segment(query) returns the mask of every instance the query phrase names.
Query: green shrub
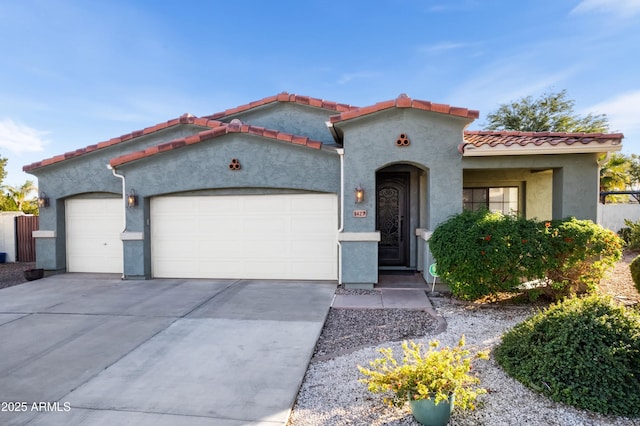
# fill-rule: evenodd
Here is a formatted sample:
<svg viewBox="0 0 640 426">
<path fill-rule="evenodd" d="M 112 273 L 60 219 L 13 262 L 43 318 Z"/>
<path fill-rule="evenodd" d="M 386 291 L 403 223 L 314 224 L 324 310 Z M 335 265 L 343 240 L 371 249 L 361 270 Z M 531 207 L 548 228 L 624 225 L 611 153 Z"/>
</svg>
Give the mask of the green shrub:
<svg viewBox="0 0 640 426">
<path fill-rule="evenodd" d="M 485 211 L 465 211 L 452 217 L 438 226 L 429 241 L 430 249 L 437 262 L 440 275 L 450 287 L 454 295 L 462 299 L 473 300 L 500 292 L 519 292 L 523 282 L 538 280 L 539 286 L 535 292 L 556 300 L 566 296 L 593 292 L 606 270 L 620 258 L 622 241 L 614 233 L 588 221 L 571 218 L 560 221 L 537 221 Z"/>
<path fill-rule="evenodd" d="M 630 264 L 630 270 L 633 282 L 634 282 L 636 288 L 640 293 L 640 255 L 636 257 L 635 257 L 631 263 Z"/>
<path fill-rule="evenodd" d="M 626 227 L 619 230 L 619 235 L 624 239 L 626 247 L 631 250 L 636 250 L 640 249 L 640 220 L 635 222 L 626 219 L 624 220 Z"/>
<path fill-rule="evenodd" d="M 616 304 L 610 297 L 600 298 L 596 294 L 583 298 L 567 299 L 552 306 L 518 325 L 503 335 L 501 344 L 495 350 L 496 360 L 507 373 L 528 387 L 557 401 L 580 408 L 600 413 L 634 417 L 640 415 L 640 313 Z"/>
<path fill-rule="evenodd" d="M 543 288 L 543 292 L 556 301 L 567 296 L 593 293 L 606 271 L 610 268 L 621 258 L 623 242 L 616 234 L 597 225 L 590 221 L 570 218 L 560 221 L 545 222 L 545 234 L 551 246 L 551 251 L 548 259 L 548 268 L 545 274 L 550 284 Z"/>
<path fill-rule="evenodd" d="M 625 227 L 618 230 L 617 235 L 623 240 L 625 248 L 629 246 L 631 233 L 631 228 L 627 227 Z"/>
<path fill-rule="evenodd" d="M 465 211 L 452 217 L 438 226 L 429 240 L 429 247 L 437 262 L 439 273 L 449 286 L 455 296 L 463 299 L 472 300 L 501 291 L 514 291 L 525 280 L 543 278 L 545 269 L 544 264 L 541 259 L 548 251 L 545 240 L 541 236 L 544 230 L 538 224 L 518 217 L 483 211 Z"/>
</svg>

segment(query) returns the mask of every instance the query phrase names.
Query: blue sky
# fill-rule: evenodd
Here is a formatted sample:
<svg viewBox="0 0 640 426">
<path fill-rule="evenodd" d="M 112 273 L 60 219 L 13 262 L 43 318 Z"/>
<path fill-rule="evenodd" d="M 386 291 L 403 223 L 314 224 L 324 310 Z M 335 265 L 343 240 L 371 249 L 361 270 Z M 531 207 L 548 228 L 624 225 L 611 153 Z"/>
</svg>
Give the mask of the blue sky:
<svg viewBox="0 0 640 426">
<path fill-rule="evenodd" d="M 625 133 L 623 153 L 640 153 L 640 0 L 538 0 L 534 1 L 462 0 L 376 0 L 188 1 L 138 0 L 0 0 L 0 155 L 9 159 L 7 184 L 17 185 L 35 177 L 22 173 L 21 166 L 190 113 L 200 117 L 285 91 L 364 107 L 406 93 L 411 97 L 480 110 L 481 116 L 469 129 L 481 129 L 487 113 L 512 100 L 566 89 L 577 113 L 607 113 L 611 130 Z"/>
</svg>

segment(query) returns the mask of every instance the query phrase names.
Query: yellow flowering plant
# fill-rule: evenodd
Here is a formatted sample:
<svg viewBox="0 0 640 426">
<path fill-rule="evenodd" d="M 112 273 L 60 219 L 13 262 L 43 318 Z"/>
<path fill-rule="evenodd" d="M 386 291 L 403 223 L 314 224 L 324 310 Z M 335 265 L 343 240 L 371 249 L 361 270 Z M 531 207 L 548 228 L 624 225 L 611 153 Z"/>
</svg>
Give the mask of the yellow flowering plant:
<svg viewBox="0 0 640 426">
<path fill-rule="evenodd" d="M 474 410 L 477 396 L 486 393 L 485 389 L 475 386 L 481 382 L 477 376 L 470 374 L 473 359 L 489 359 L 488 351 L 480 351 L 473 354 L 464 348 L 466 338 L 462 335 L 456 347 L 441 347 L 438 340 L 429 341 L 429 348 L 425 352 L 423 345 L 410 341 L 403 341 L 402 346 L 404 356 L 401 362 L 395 359 L 391 347 L 378 350 L 384 356 L 369 362 L 370 369 L 358 365 L 358 369 L 366 377 L 358 381 L 368 385 L 368 390 L 373 393 L 382 393 L 393 394 L 393 397 L 384 397 L 384 402 L 390 405 L 401 406 L 411 398 L 415 400 L 432 398 L 436 404 L 448 400 L 453 395 L 457 408 Z"/>
</svg>

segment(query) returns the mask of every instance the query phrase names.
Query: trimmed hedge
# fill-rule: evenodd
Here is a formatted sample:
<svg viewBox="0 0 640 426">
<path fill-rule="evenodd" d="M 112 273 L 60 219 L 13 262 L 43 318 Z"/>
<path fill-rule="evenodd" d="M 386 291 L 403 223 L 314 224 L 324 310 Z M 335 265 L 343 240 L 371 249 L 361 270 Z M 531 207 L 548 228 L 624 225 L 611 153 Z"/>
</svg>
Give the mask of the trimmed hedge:
<svg viewBox="0 0 640 426">
<path fill-rule="evenodd" d="M 537 221 L 483 210 L 479 211 L 465 211 L 438 225 L 429 241 L 429 247 L 437 262 L 439 274 L 447 283 L 456 297 L 472 300 L 500 292 L 520 292 L 520 286 L 525 282 L 539 280 L 535 291 L 556 300 L 567 296 L 593 292 L 604 274 L 621 256 L 622 241 L 616 234 L 588 221 L 572 218 L 550 221 Z"/>
<path fill-rule="evenodd" d="M 511 376 L 531 389 L 559 402 L 599 413 L 633 417 L 640 415 L 640 313 L 616 304 L 611 297 L 600 298 L 596 294 L 583 298 L 572 298 L 556 304 L 518 325 L 503 335 L 501 344 L 495 349 L 495 357 L 500 366 Z"/>
</svg>

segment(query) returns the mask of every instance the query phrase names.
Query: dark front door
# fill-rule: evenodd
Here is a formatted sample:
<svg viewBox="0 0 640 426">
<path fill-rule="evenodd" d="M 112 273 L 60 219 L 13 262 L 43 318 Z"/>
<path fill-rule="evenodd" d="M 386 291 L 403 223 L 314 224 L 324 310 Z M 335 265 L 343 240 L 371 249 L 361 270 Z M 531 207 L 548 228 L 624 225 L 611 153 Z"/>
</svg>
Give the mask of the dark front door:
<svg viewBox="0 0 640 426">
<path fill-rule="evenodd" d="M 396 172 L 394 173 L 379 173 L 377 177 L 376 200 L 376 215 L 377 227 L 381 235 L 378 251 L 379 266 L 408 266 L 408 254 L 409 244 L 408 225 L 409 221 L 408 212 L 409 173 Z"/>
</svg>

